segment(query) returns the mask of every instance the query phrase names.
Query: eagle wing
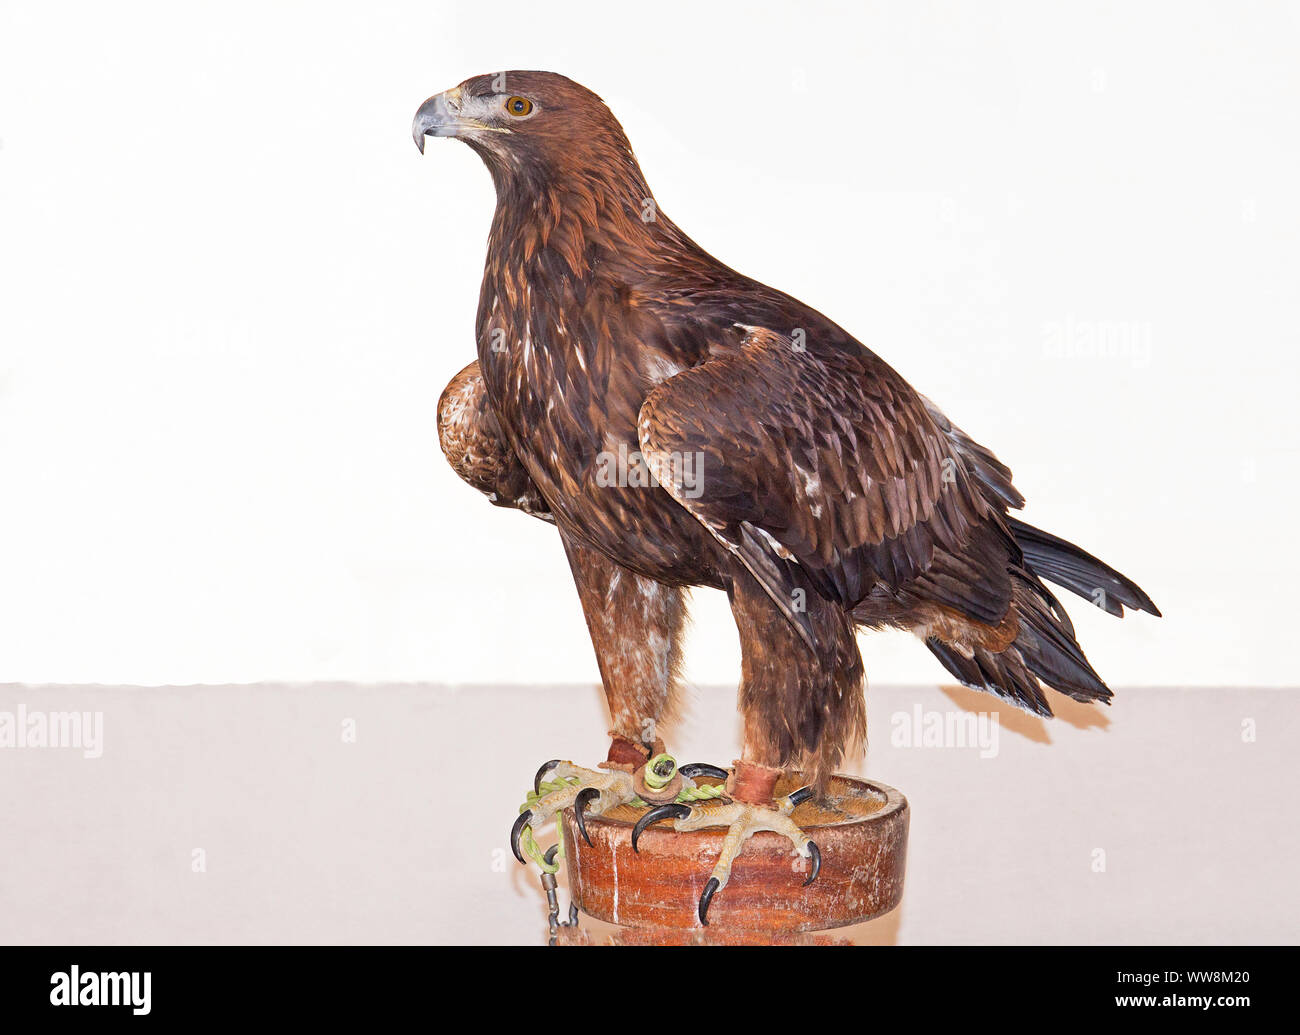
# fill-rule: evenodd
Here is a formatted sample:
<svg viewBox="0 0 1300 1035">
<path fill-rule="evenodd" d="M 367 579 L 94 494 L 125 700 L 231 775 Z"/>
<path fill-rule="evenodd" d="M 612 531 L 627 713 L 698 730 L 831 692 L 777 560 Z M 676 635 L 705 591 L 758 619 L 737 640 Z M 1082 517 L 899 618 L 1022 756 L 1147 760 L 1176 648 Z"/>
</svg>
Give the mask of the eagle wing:
<svg viewBox="0 0 1300 1035">
<path fill-rule="evenodd" d="M 649 393 L 638 414 L 640 445 L 660 484 L 740 560 L 813 647 L 812 630 L 793 593 L 806 586 L 852 610 L 874 591 L 894 595 L 904 589 L 919 600 L 945 605 L 976 621 L 994 625 L 1006 615 L 1011 599 L 1007 568 L 1009 536 L 966 459 L 931 413 L 931 406 L 883 361 L 861 346 L 819 355 L 772 329 L 748 327 L 741 346 L 672 376 Z"/>
</svg>

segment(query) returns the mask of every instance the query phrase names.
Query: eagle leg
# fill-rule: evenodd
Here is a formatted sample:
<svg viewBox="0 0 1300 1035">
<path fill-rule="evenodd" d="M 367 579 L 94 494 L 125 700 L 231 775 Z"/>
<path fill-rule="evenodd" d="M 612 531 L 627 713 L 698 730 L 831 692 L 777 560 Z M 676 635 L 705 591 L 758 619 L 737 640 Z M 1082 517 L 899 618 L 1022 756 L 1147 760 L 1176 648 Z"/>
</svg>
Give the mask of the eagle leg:
<svg viewBox="0 0 1300 1035">
<path fill-rule="evenodd" d="M 633 831 L 634 850 L 644 829 L 657 822 L 671 820 L 676 831 L 682 832 L 720 826 L 728 828 L 720 854 L 699 900 L 698 915 L 702 925 L 708 926 L 708 910 L 713 897 L 728 884 L 735 859 L 739 856 L 750 837 L 761 831 L 770 831 L 783 835 L 793 843 L 799 871 L 808 870 L 804 886 L 811 884 L 820 873 L 821 855 L 818 846 L 789 816 L 796 807 L 813 794 L 806 786 L 769 806 L 740 801 L 694 808 L 678 804 L 664 805 L 650 811 L 639 820 Z"/>
</svg>

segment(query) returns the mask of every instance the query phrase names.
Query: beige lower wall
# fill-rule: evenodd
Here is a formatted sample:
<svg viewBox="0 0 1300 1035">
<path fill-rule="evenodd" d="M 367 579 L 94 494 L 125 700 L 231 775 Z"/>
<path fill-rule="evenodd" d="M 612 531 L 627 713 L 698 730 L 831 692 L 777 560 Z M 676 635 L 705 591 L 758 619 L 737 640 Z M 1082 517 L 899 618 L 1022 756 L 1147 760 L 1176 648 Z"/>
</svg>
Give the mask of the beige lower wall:
<svg viewBox="0 0 1300 1035">
<path fill-rule="evenodd" d="M 508 829 L 537 763 L 557 755 L 591 763 L 603 757 L 605 719 L 596 687 L 505 688 L 432 686 L 30 687 L 0 686 L 0 741 L 6 714 L 84 711 L 102 714 L 102 755 L 87 759 L 85 749 L 0 746 L 0 943 L 541 943 L 545 914 L 535 878 L 508 855 Z M 872 745 L 865 765 L 849 767 L 902 789 L 913 808 L 907 891 L 899 911 L 851 932 L 856 941 L 889 943 L 1053 942 L 1186 943 L 1294 942 L 1300 932 L 1300 897 L 1294 877 L 1300 834 L 1294 741 L 1300 700 L 1291 690 L 1123 689 L 1110 709 L 1090 709 L 1058 698 L 1060 718 L 1046 723 L 983 695 L 959 689 L 874 687 L 868 693 Z M 693 690 L 686 720 L 668 742 L 681 759 L 729 763 L 737 751 L 733 689 Z M 997 719 L 996 751 L 958 744 L 908 746 L 918 706 L 922 726 L 979 711 Z"/>
</svg>

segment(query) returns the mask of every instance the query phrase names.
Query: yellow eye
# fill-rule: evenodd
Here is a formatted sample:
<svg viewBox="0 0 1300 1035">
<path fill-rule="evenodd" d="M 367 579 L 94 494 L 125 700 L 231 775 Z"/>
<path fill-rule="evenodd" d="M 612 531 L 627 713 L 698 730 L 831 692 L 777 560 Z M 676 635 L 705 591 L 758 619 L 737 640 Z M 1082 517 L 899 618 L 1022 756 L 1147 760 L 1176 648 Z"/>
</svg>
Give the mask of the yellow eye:
<svg viewBox="0 0 1300 1035">
<path fill-rule="evenodd" d="M 531 113 L 533 106 L 532 102 L 526 98 L 519 96 L 511 96 L 506 103 L 506 110 L 512 115 L 518 117 L 524 117 Z"/>
</svg>

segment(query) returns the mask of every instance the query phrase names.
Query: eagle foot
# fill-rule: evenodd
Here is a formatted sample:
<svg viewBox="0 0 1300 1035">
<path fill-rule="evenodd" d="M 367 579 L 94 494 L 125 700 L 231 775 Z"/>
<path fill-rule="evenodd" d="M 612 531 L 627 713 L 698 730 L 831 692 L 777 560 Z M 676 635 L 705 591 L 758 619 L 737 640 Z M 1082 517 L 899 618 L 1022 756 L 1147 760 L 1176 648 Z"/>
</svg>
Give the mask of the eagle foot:
<svg viewBox="0 0 1300 1035">
<path fill-rule="evenodd" d="M 812 795 L 811 789 L 805 786 L 767 807 L 738 801 L 695 808 L 679 803 L 664 804 L 652 809 L 640 818 L 634 827 L 632 837 L 633 848 L 637 851 L 639 838 L 646 828 L 658 822 L 670 820 L 677 831 L 688 831 L 719 826 L 729 827 L 720 854 L 699 900 L 698 915 L 702 925 L 708 926 L 707 914 L 712 898 L 728 883 L 733 863 L 750 837 L 761 831 L 772 831 L 787 837 L 794 845 L 794 853 L 809 870 L 804 887 L 816 880 L 822 864 L 819 847 L 789 817 L 794 808 Z"/>
<path fill-rule="evenodd" d="M 592 844 L 584 824 L 588 815 L 600 815 L 622 804 L 663 801 L 654 797 L 654 792 L 663 789 L 675 796 L 680 790 L 690 794 L 699 788 L 694 779 L 701 776 L 724 780 L 728 775 L 726 769 L 706 763 L 691 763 L 677 768 L 671 757 L 662 754 L 648 760 L 646 765 L 629 772 L 626 768 L 586 769 L 568 761 L 553 759 L 540 766 L 534 777 L 533 792 L 521 810 L 511 832 L 511 846 L 516 859 L 526 864 L 523 845 L 525 833 L 538 830 L 551 820 L 555 814 L 570 806 L 574 807 L 576 824 L 583 838 Z M 667 767 L 659 770 L 661 779 L 647 778 L 647 768 L 666 759 Z M 671 782 L 667 782 L 668 770 L 673 770 Z"/>
<path fill-rule="evenodd" d="M 570 806 L 574 807 L 577 826 L 584 839 L 591 843 L 585 827 L 586 815 L 599 815 L 634 799 L 636 795 L 632 774 L 619 769 L 595 770 L 579 767 L 568 761 L 552 760 L 544 764 L 537 772 L 534 783 L 534 792 L 522 809 L 511 830 L 511 847 L 516 858 L 522 863 L 527 863 L 521 846 L 525 829 L 538 830 L 549 822 L 557 813 Z"/>
</svg>

